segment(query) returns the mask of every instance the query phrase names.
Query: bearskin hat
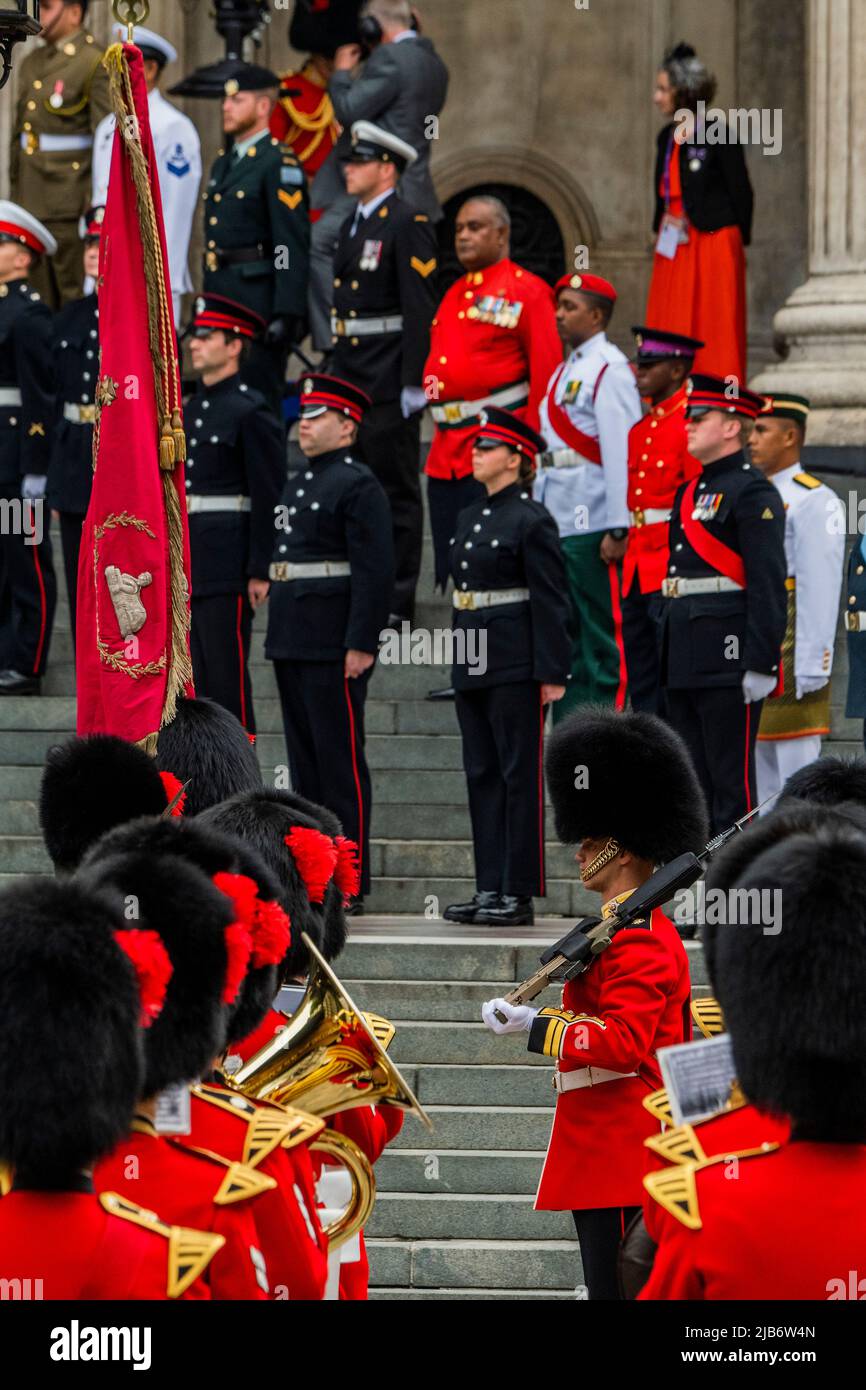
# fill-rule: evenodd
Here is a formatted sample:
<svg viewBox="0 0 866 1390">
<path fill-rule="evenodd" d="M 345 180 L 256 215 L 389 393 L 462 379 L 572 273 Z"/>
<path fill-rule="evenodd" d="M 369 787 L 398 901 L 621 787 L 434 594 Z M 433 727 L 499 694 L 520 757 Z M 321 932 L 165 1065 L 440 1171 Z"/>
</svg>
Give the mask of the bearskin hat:
<svg viewBox="0 0 866 1390">
<path fill-rule="evenodd" d="M 205 808 L 241 791 L 251 791 L 261 787 L 262 781 L 255 749 L 242 725 L 232 713 L 212 700 L 201 698 L 182 698 L 177 701 L 175 718 L 159 732 L 156 760 L 157 767 L 171 771 L 183 783 L 188 783 L 184 812 L 192 817 Z"/>
<path fill-rule="evenodd" d="M 658 866 L 688 851 L 700 852 L 707 842 L 709 830 L 705 799 L 687 750 L 680 736 L 657 716 L 642 712 L 620 713 L 609 707 L 587 706 L 561 722 L 548 739 L 545 760 L 547 784 L 554 811 L 556 830 L 562 844 L 575 844 L 585 838 L 614 837 L 623 849 Z"/>
<path fill-rule="evenodd" d="M 706 893 L 729 893 L 736 881 L 747 872 L 750 864 L 765 851 L 796 834 L 812 835 L 820 826 L 835 826 L 848 827 L 866 834 L 866 807 L 852 802 L 845 802 L 826 810 L 792 797 L 789 802 L 775 808 L 768 814 L 750 822 L 719 851 L 708 867 L 705 879 Z M 723 914 L 709 913 L 705 921 L 699 922 L 707 971 L 711 982 L 715 977 L 715 958 L 719 934 L 729 928 L 717 919 Z"/>
<path fill-rule="evenodd" d="M 789 1116 L 802 1137 L 839 1142 L 866 1142 L 866 1018 L 862 1005 L 866 986 L 866 836 L 850 827 L 823 825 L 808 834 L 794 833 L 753 859 L 731 889 L 756 896 L 733 929 L 718 934 L 715 956 L 716 987 L 732 1039 L 737 1075 L 750 1101 L 771 1112 Z"/>
<path fill-rule="evenodd" d="M 833 806 L 842 801 L 858 802 L 866 806 L 866 759 L 848 759 L 827 755 L 798 770 L 784 783 L 775 806 L 786 805 L 794 799 L 811 802 L 823 806 Z"/>
<path fill-rule="evenodd" d="M 0 1160 L 41 1181 L 62 1180 L 110 1150 L 128 1131 L 143 1078 L 142 1031 L 139 1026 L 140 1003 L 135 971 L 112 935 L 122 923 L 116 901 L 75 882 L 44 878 L 15 883 L 0 895 Z"/>
<path fill-rule="evenodd" d="M 285 841 L 294 829 L 319 831 L 319 824 L 281 799 L 289 793 L 261 789 L 257 791 L 235 796 L 201 814 L 197 819 L 205 826 L 234 836 L 255 849 L 279 879 L 281 885 L 280 902 L 293 923 L 292 946 L 283 966 L 283 978 L 288 979 L 306 972 L 309 958 L 300 938 L 304 931 L 321 951 L 324 944 L 324 914 L 321 906 L 312 901 L 296 855 Z"/>
<path fill-rule="evenodd" d="M 228 1016 L 226 1005 L 230 982 L 237 985 L 249 961 L 249 936 L 245 954 L 233 904 L 200 869 L 174 855 L 152 853 L 149 848 L 111 854 L 107 837 L 90 851 L 76 878 L 88 889 L 119 894 L 123 900 L 123 927 L 153 929 L 163 941 L 173 967 L 162 1012 L 145 1034 L 145 1077 L 142 1095 L 150 1098 L 170 1085 L 201 1078 L 225 1045 Z"/>
<path fill-rule="evenodd" d="M 339 862 L 333 881 L 328 882 L 323 903 L 324 928 L 321 952 L 329 962 L 334 960 L 342 953 L 348 938 L 348 925 L 344 909 L 347 898 L 355 897 L 360 889 L 357 874 L 351 887 L 342 887 L 341 866 Z M 341 859 L 356 858 L 357 846 L 353 857 L 348 850 L 350 843 L 343 834 L 343 827 L 337 816 L 329 809 L 302 796 L 294 791 L 274 789 L 266 790 L 264 795 L 272 798 L 289 809 L 295 809 L 314 823 L 338 845 Z"/>
<path fill-rule="evenodd" d="M 70 739 L 49 749 L 40 788 L 40 822 L 47 850 L 57 870 L 72 873 L 90 846 L 112 827 L 144 815 L 156 816 L 164 813 L 171 797 L 153 759 L 137 746 L 115 736 L 96 734 Z"/>
<path fill-rule="evenodd" d="M 289 30 L 289 43 L 297 52 L 317 54 L 332 59 L 338 47 L 359 42 L 358 19 L 363 0 L 325 0 L 324 4 L 319 0 L 296 0 Z"/>
<path fill-rule="evenodd" d="M 201 818 L 178 820 L 141 820 L 119 827 L 104 838 L 95 849 L 93 858 L 133 852 L 144 856 L 175 855 L 201 870 L 224 891 L 231 890 L 230 878 L 240 874 L 254 883 L 258 894 L 247 904 L 243 904 L 242 887 L 238 903 L 253 938 L 253 954 L 236 1003 L 231 1009 L 227 1036 L 230 1043 L 244 1038 L 258 1026 L 272 1004 L 279 987 L 282 957 L 290 948 L 290 937 L 280 957 L 260 941 L 260 934 L 267 931 L 271 916 L 269 905 L 279 905 L 281 896 L 280 882 L 253 847 L 233 836 L 204 825 Z M 284 939 L 288 924 L 284 923 L 282 933 L 271 934 L 274 941 Z"/>
</svg>

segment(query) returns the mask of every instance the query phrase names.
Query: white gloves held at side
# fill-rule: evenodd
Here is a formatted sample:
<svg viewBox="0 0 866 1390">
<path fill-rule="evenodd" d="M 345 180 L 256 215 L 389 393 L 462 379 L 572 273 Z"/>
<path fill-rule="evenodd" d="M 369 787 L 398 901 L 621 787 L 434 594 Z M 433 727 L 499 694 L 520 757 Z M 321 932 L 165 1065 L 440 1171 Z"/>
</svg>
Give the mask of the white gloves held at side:
<svg viewBox="0 0 866 1390">
<path fill-rule="evenodd" d="M 743 676 L 742 685 L 744 703 L 748 704 L 764 700 L 777 685 L 778 679 L 777 675 L 765 675 L 751 671 L 746 671 Z"/>
<path fill-rule="evenodd" d="M 22 477 L 21 494 L 23 500 L 38 500 L 44 498 L 48 476 L 40 474 L 27 474 Z"/>
<path fill-rule="evenodd" d="M 830 677 L 824 676 L 817 676 L 813 677 L 801 677 L 796 679 L 796 696 L 797 700 L 801 700 L 804 696 L 814 693 L 824 688 L 828 683 Z"/>
<path fill-rule="evenodd" d="M 423 387 L 413 386 L 404 386 L 401 391 L 400 401 L 402 416 L 407 419 L 416 412 L 424 410 L 429 402 Z"/>
<path fill-rule="evenodd" d="M 500 1035 L 524 1031 L 529 1032 L 538 1010 L 528 1005 L 514 1005 L 501 998 L 495 998 L 482 1004 L 482 1020 L 493 1033 Z M 495 1016 L 497 1011 L 506 1017 L 504 1024 Z"/>
</svg>

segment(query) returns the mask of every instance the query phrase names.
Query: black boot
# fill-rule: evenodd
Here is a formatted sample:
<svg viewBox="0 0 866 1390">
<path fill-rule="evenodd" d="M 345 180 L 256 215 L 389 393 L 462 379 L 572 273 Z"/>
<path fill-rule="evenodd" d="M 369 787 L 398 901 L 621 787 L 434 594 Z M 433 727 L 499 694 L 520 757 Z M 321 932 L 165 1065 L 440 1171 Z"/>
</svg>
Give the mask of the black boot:
<svg viewBox="0 0 866 1390">
<path fill-rule="evenodd" d="M 453 701 L 455 697 L 455 692 L 454 687 L 447 687 L 430 690 L 425 698 L 429 701 Z"/>
<path fill-rule="evenodd" d="M 498 892 L 483 891 L 475 893 L 471 901 L 448 906 L 443 914 L 443 918 L 447 921 L 468 924 L 477 920 L 477 914 L 483 909 L 491 910 L 497 907 L 502 900 Z"/>
<path fill-rule="evenodd" d="M 350 900 L 344 909 L 344 917 L 364 915 L 364 901 L 363 896 L 359 895 Z"/>
<path fill-rule="evenodd" d="M 0 695 L 38 695 L 41 690 L 41 678 L 36 676 L 28 676 L 11 669 L 0 671 Z"/>
<path fill-rule="evenodd" d="M 510 895 L 502 895 L 497 905 L 479 910 L 474 919 L 477 924 L 509 926 L 520 925 L 532 925 L 534 921 L 533 899 L 529 897 L 518 897 Z"/>
</svg>

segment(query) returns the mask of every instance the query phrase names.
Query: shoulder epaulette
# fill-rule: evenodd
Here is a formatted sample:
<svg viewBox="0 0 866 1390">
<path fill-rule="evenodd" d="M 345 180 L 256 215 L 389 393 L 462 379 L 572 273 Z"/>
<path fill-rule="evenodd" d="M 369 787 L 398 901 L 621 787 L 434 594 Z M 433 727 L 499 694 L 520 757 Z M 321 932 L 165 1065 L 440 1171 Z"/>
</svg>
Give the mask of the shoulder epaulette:
<svg viewBox="0 0 866 1390">
<path fill-rule="evenodd" d="M 216 1233 L 199 1231 L 164 1223 L 157 1214 L 136 1204 L 114 1192 L 103 1192 L 98 1199 L 108 1213 L 165 1238 L 169 1242 L 168 1255 L 167 1297 L 179 1298 L 196 1279 L 200 1277 L 215 1255 L 225 1244 L 225 1237 Z"/>
<path fill-rule="evenodd" d="M 198 1096 L 207 1103 L 234 1115 L 246 1123 L 247 1127 L 244 1143 L 242 1163 L 255 1169 L 270 1153 L 283 1144 L 294 1132 L 294 1126 L 284 1111 L 276 1107 L 264 1110 L 241 1094 L 233 1095 L 213 1089 L 205 1085 L 199 1085 L 192 1088 L 193 1094 Z"/>
<path fill-rule="evenodd" d="M 289 1123 L 291 1127 L 291 1133 L 282 1141 L 282 1148 L 291 1149 L 299 1145 L 310 1141 L 318 1136 L 326 1127 L 326 1122 L 322 1119 L 307 1112 L 289 1106 L 281 1108 L 284 1117 Z"/>
<path fill-rule="evenodd" d="M 654 1118 L 667 1125 L 671 1125 L 673 1121 L 670 1099 L 666 1088 L 662 1088 L 643 1098 L 642 1105 Z"/>
<path fill-rule="evenodd" d="M 642 1185 L 655 1202 L 688 1229 L 697 1231 L 702 1228 L 697 1189 L 697 1174 L 711 1167 L 737 1160 L 765 1156 L 779 1148 L 777 1143 L 765 1145 L 759 1148 L 719 1155 L 697 1162 L 685 1162 L 645 1175 Z"/>
<path fill-rule="evenodd" d="M 383 1049 L 387 1051 L 396 1033 L 396 1027 L 387 1019 L 382 1016 L 369 1012 L 364 1012 L 363 1018 Z"/>
<path fill-rule="evenodd" d="M 725 1025 L 721 1005 L 714 997 L 706 997 L 692 1000 L 690 1007 L 691 1016 L 703 1036 L 707 1038 L 715 1037 L 725 1032 Z"/>
<path fill-rule="evenodd" d="M 681 1164 L 702 1162 L 706 1159 L 706 1155 L 699 1141 L 694 1128 L 690 1125 L 683 1125 L 667 1129 L 663 1134 L 649 1136 L 644 1142 L 644 1146 L 668 1164 Z"/>
<path fill-rule="evenodd" d="M 822 485 L 821 481 L 813 476 L 805 472 L 801 472 L 793 476 L 793 481 L 805 488 L 810 489 L 820 488 Z"/>
<path fill-rule="evenodd" d="M 178 1138 L 166 1136 L 168 1143 L 178 1150 L 195 1156 L 211 1163 L 223 1170 L 222 1179 L 213 1199 L 215 1205 L 224 1206 L 259 1195 L 276 1187 L 276 1180 L 242 1163 L 230 1160 L 209 1150 L 186 1145 Z"/>
</svg>

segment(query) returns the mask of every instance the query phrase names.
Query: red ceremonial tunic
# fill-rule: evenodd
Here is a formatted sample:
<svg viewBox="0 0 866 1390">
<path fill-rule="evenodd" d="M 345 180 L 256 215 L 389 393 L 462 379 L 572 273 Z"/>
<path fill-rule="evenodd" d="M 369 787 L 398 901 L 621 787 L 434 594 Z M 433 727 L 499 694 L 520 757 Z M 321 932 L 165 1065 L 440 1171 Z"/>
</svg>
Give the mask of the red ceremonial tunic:
<svg viewBox="0 0 866 1390">
<path fill-rule="evenodd" d="M 559 1070 L 566 1073 L 590 1066 L 624 1073 L 623 1078 L 557 1094 L 553 1126 L 535 1204 L 537 1210 L 573 1210 L 639 1205 L 643 1194 L 641 1180 L 646 1168 L 644 1142 L 660 1125 L 641 1104 L 646 1095 L 659 1087 L 660 1074 L 655 1057 L 657 1048 L 687 1041 L 690 1036 L 690 982 L 687 956 L 678 932 L 663 912 L 653 911 L 650 927 L 623 928 L 587 972 L 564 985 L 562 1010 L 540 1010 L 530 1032 L 530 1049 L 557 1057 Z"/>
<path fill-rule="evenodd" d="M 687 1209 L 695 1230 L 672 1217 L 667 1219 L 651 1276 L 638 1297 L 642 1300 L 802 1300 L 863 1299 L 866 1293 L 866 1145 L 822 1143 L 793 1140 L 774 1150 L 737 1158 L 736 1181 L 731 1157 L 719 1157 L 694 1170 L 694 1192 Z"/>
<path fill-rule="evenodd" d="M 279 101 L 273 109 L 269 123 L 271 135 L 291 147 L 303 168 L 309 184 L 334 147 L 340 130 L 328 91 L 312 63 L 307 63 L 300 71 L 287 73 L 282 77 Z"/>
<path fill-rule="evenodd" d="M 270 1186 L 255 1170 L 211 1155 L 193 1153 L 176 1141 L 160 1136 L 151 1126 L 131 1132 L 94 1169 L 94 1184 L 98 1192 L 113 1191 L 143 1205 L 158 1209 L 163 1220 L 179 1225 L 216 1232 L 224 1237 L 225 1245 L 214 1257 L 205 1276 L 214 1299 L 266 1301 L 269 1291 L 254 1218 L 255 1204 Z"/>
<path fill-rule="evenodd" d="M 684 385 L 676 394 L 650 410 L 630 431 L 628 441 L 628 508 L 633 517 L 623 564 L 622 591 L 625 596 L 632 590 L 636 575 L 639 592 L 645 594 L 658 592 L 666 575 L 669 558 L 669 525 L 668 521 L 644 523 L 639 514 L 648 509 L 662 509 L 670 511 L 678 488 L 702 471 L 700 464 L 688 453 L 684 414 L 688 397 Z"/>
<path fill-rule="evenodd" d="M 208 1299 L 211 1292 L 200 1276 L 207 1265 L 207 1257 L 200 1256 L 198 1275 L 183 1292 L 177 1292 L 177 1269 L 172 1270 L 172 1247 L 178 1240 L 176 1229 L 163 1224 L 151 1226 L 106 1210 L 109 1194 L 101 1198 L 91 1192 L 61 1192 L 13 1189 L 0 1203 L 0 1279 L 22 1281 L 21 1297 L 49 1300 L 165 1300 L 169 1298 Z M 213 1242 L 213 1237 L 203 1236 L 203 1240 Z M 194 1241 L 198 1233 L 188 1233 Z"/>
<path fill-rule="evenodd" d="M 562 347 L 556 326 L 552 288 L 538 277 L 506 258 L 481 271 L 463 274 L 446 293 L 431 324 L 430 352 L 424 368 L 424 385 L 433 406 L 445 406 L 450 402 L 479 400 L 501 390 L 528 381 L 527 404 L 513 413 L 537 429 L 538 409 L 553 371 L 562 362 Z M 437 423 L 425 469 L 428 475 L 439 479 L 460 478 L 471 474 L 471 447 L 478 425 L 456 426 Z M 510 312 L 510 327 L 493 322 L 495 317 L 508 318 Z"/>
<path fill-rule="evenodd" d="M 256 1200 L 254 1213 L 260 1248 L 265 1260 L 272 1297 L 296 1300 L 319 1300 L 323 1295 L 327 1274 L 327 1246 L 316 1211 L 313 1175 L 307 1143 L 299 1143 L 288 1149 L 281 1146 L 291 1134 L 292 1127 L 288 1117 L 283 1125 L 279 1108 L 253 1102 L 219 1086 L 203 1085 L 192 1089 L 191 1133 L 180 1141 L 191 1147 L 213 1150 L 224 1157 L 247 1164 L 277 1181 L 277 1187 Z"/>
<path fill-rule="evenodd" d="M 730 225 L 715 231 L 702 232 L 687 222 L 688 243 L 679 246 L 676 255 L 672 260 L 655 253 L 645 319 L 645 323 L 699 339 L 707 345 L 696 353 L 693 371 L 725 377 L 733 373 L 740 381 L 746 381 L 746 260 L 740 226 Z M 670 159 L 670 215 L 681 219 L 686 217 L 683 205 L 679 158 Z M 664 198 L 664 186 L 660 184 L 659 193 Z"/>
</svg>

